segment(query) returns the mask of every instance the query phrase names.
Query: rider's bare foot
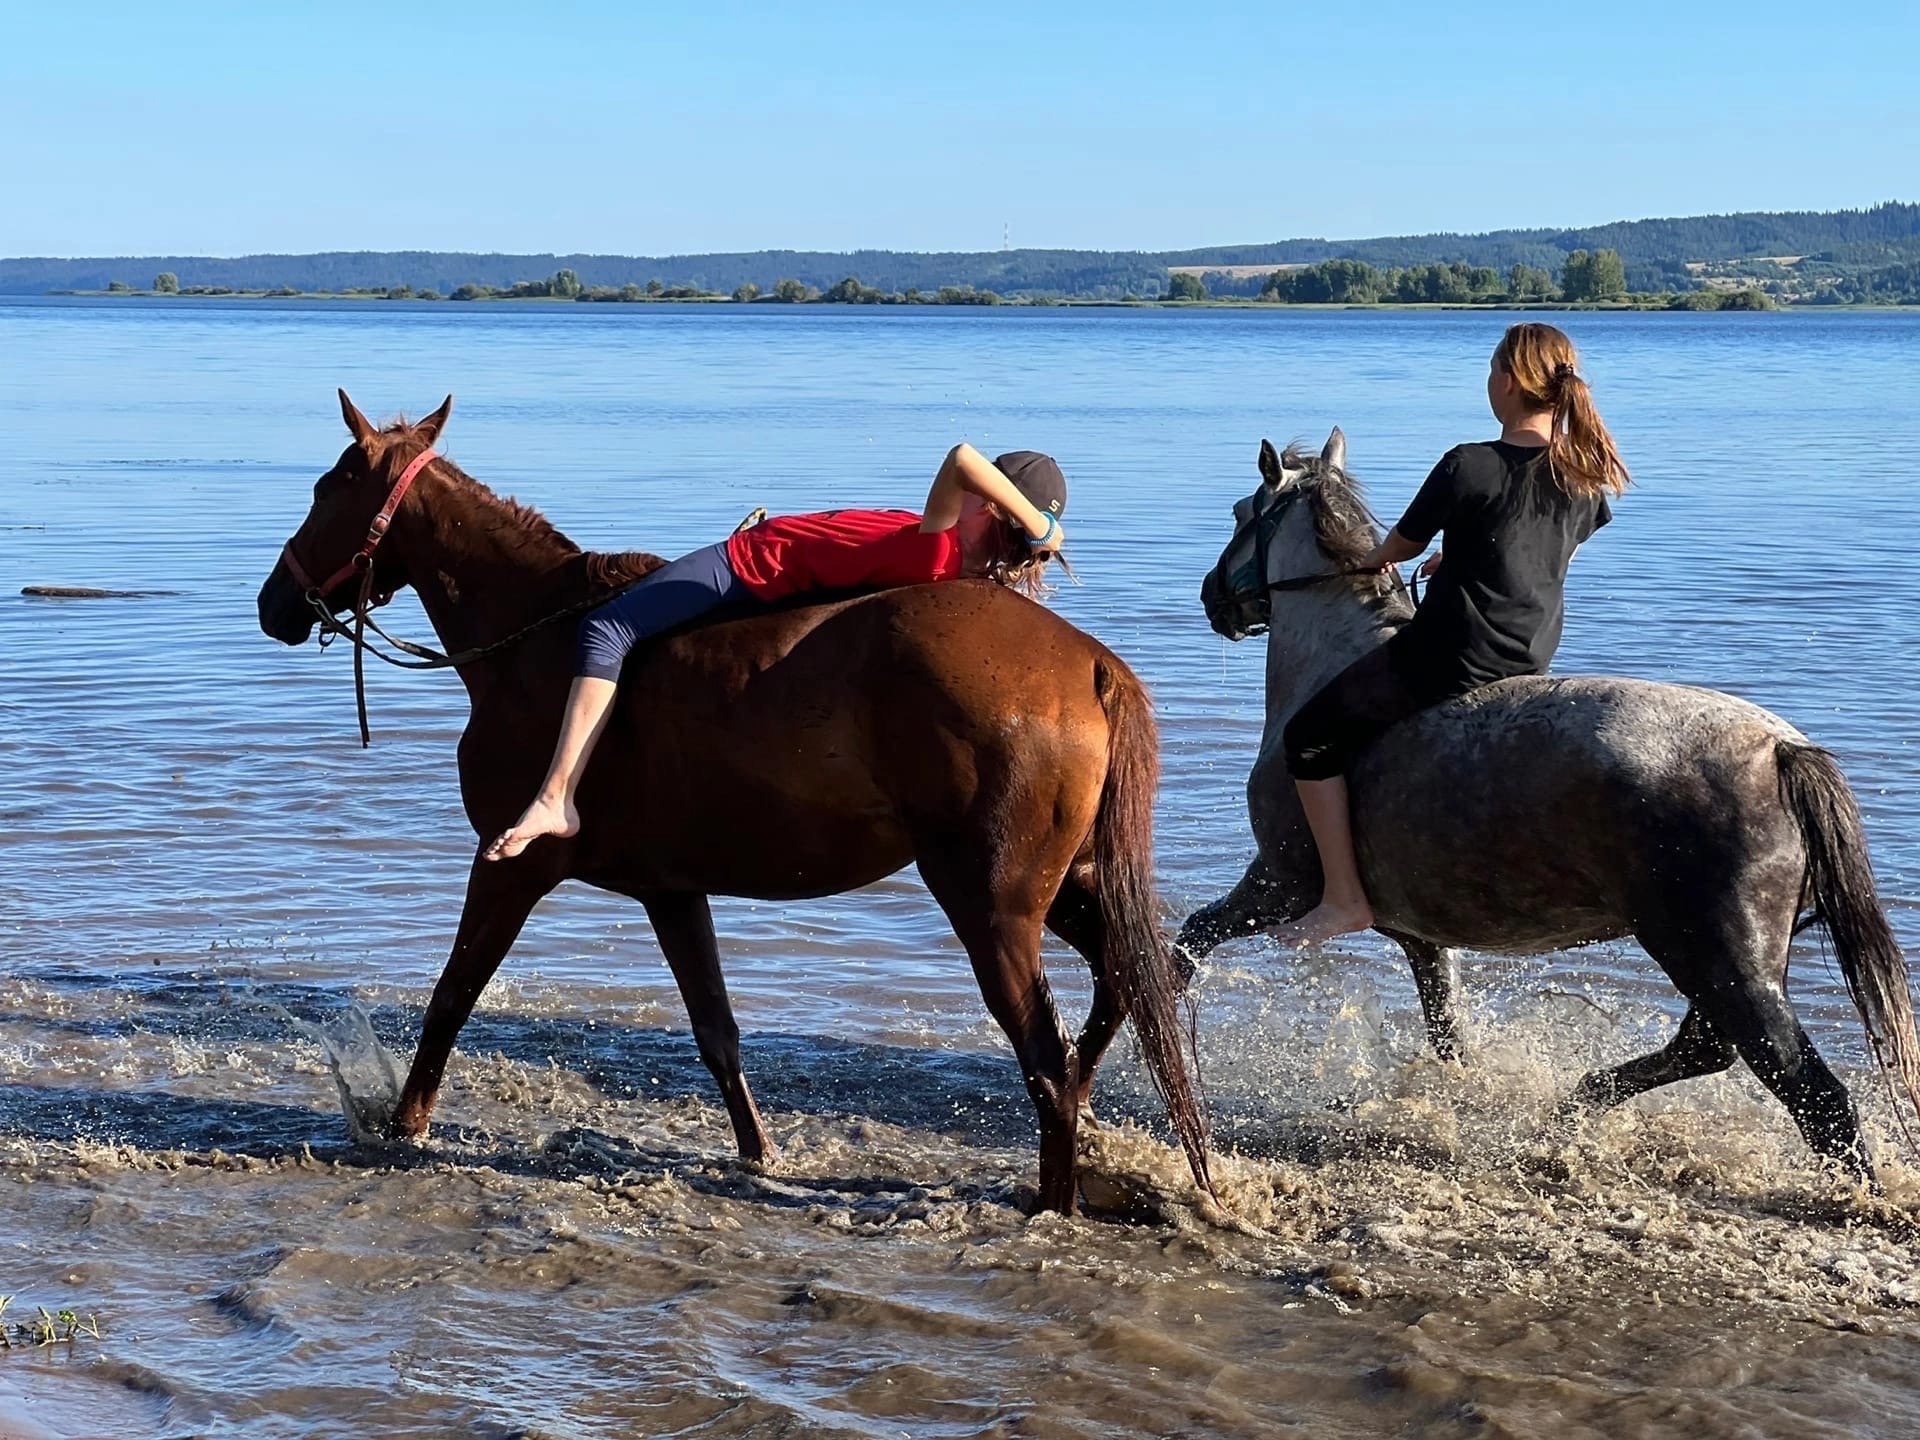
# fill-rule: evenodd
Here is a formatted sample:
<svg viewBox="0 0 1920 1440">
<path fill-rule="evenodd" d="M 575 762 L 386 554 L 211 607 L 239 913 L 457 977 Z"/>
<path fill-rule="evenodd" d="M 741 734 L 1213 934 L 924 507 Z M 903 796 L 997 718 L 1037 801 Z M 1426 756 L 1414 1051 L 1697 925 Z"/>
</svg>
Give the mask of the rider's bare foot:
<svg viewBox="0 0 1920 1440">
<path fill-rule="evenodd" d="M 1284 947 L 1299 949 L 1322 943 L 1341 935 L 1367 931 L 1373 927 L 1373 917 L 1370 908 L 1363 902 L 1357 905 L 1346 905 L 1325 901 L 1303 917 L 1275 931 L 1272 937 Z"/>
<path fill-rule="evenodd" d="M 495 839 L 482 854 L 484 859 L 494 861 L 518 856 L 533 840 L 546 836 L 568 837 L 578 833 L 580 823 L 576 808 L 568 801 L 549 801 L 543 798 L 530 805 L 514 826 Z"/>
</svg>

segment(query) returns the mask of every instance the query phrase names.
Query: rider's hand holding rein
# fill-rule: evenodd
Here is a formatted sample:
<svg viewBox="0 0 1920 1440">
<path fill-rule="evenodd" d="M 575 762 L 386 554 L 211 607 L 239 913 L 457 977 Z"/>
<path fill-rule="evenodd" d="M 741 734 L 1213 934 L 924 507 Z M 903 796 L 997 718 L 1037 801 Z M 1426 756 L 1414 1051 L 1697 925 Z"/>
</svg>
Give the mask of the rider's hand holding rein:
<svg viewBox="0 0 1920 1440">
<path fill-rule="evenodd" d="M 1390 531 L 1368 556 L 1359 563 L 1356 569 L 1363 572 L 1384 572 L 1401 563 L 1418 557 L 1424 547 L 1407 540 L 1396 528 Z M 1429 569 L 1423 567 L 1422 574 L 1431 573 Z"/>
</svg>

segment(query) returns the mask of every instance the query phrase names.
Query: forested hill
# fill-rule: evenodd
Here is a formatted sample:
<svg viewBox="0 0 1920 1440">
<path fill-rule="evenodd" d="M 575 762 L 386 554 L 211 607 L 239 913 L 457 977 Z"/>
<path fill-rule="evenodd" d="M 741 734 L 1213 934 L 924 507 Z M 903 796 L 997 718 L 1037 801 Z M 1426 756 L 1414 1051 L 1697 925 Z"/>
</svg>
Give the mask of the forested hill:
<svg viewBox="0 0 1920 1440">
<path fill-rule="evenodd" d="M 824 289 L 850 275 L 889 293 L 970 286 L 1008 296 L 1039 295 L 1104 298 L 1161 293 L 1171 267 L 1245 271 L 1343 258 L 1385 267 L 1455 262 L 1501 269 L 1520 263 L 1558 272 L 1574 250 L 1612 249 L 1622 255 L 1631 290 L 1685 290 L 1700 284 L 1701 265 L 1771 257 L 1804 257 L 1840 270 L 1920 261 L 1920 204 L 1892 202 L 1861 210 L 1732 214 L 1619 222 L 1580 229 L 1537 229 L 1350 240 L 1303 239 L 1165 252 L 1116 252 L 1036 249 L 949 253 L 780 251 L 674 256 L 464 254 L 416 251 L 227 257 L 159 256 L 76 259 L 22 258 L 0 260 L 0 294 L 103 289 L 117 281 L 143 290 L 161 272 L 171 272 L 182 286 L 329 291 L 407 286 L 449 293 L 462 286 L 502 287 L 567 269 L 586 286 L 616 286 L 654 281 L 727 293 L 749 282 L 769 291 L 782 278 Z M 1213 287 L 1261 287 L 1256 275 L 1208 276 Z"/>
<path fill-rule="evenodd" d="M 1559 268 L 1573 250 L 1614 249 L 1629 265 L 1682 271 L 1691 263 L 1767 257 L 1828 255 L 1858 262 L 1910 259 L 1920 241 L 1920 204 L 1889 202 L 1868 209 L 1827 212 L 1761 212 L 1615 222 L 1586 228 L 1506 230 L 1475 234 L 1437 234 L 1344 241 L 1301 239 L 1262 245 L 1210 247 L 1169 256 L 1165 263 L 1192 266 L 1238 266 L 1316 262 L 1339 257 L 1385 266 L 1457 262 L 1503 268 L 1517 263 Z"/>
</svg>

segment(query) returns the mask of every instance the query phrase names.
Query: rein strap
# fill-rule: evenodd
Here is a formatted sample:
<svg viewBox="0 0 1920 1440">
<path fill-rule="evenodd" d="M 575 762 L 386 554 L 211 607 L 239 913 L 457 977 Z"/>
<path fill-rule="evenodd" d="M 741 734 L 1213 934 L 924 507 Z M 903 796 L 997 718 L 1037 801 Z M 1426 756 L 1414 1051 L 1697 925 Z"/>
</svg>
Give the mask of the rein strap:
<svg viewBox="0 0 1920 1440">
<path fill-rule="evenodd" d="M 364 542 L 352 558 L 321 583 L 315 583 L 295 552 L 291 536 L 283 547 L 282 558 L 319 620 L 322 647 L 338 636 L 353 642 L 356 707 L 363 749 L 370 746 L 370 729 L 365 690 L 364 657 L 369 654 L 397 668 L 422 670 L 457 668 L 514 645 L 527 636 L 550 625 L 592 610 L 630 587 L 625 586 L 584 599 L 487 644 L 448 654 L 390 635 L 371 617 L 374 610 L 392 601 L 392 594 L 375 593 L 373 558 L 407 492 L 436 455 L 430 447 L 410 461 L 389 492 L 385 503 L 370 523 Z M 351 625 L 339 619 L 328 606 L 326 595 L 357 572 L 362 577 L 351 610 Z M 369 629 L 393 648 L 415 658 L 408 660 L 386 653 L 365 637 Z"/>
</svg>

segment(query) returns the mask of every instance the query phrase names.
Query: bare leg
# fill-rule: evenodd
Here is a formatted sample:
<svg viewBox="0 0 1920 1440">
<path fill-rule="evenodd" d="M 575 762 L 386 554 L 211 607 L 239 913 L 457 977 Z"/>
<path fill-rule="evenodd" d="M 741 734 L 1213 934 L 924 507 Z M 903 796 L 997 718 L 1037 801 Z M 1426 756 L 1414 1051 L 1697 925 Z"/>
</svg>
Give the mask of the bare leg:
<svg viewBox="0 0 1920 1440">
<path fill-rule="evenodd" d="M 513 827 L 496 838 L 483 853 L 484 860 L 495 861 L 518 856 L 533 840 L 545 836 L 572 836 L 580 827 L 574 801 L 580 780 L 609 716 L 618 682 L 583 675 L 573 681 L 554 755 L 537 796 Z"/>
<path fill-rule="evenodd" d="M 1352 839 L 1347 785 L 1343 776 L 1295 782 L 1319 853 L 1324 878 L 1321 904 L 1299 920 L 1275 932 L 1275 938 L 1284 945 L 1301 948 L 1344 934 L 1365 931 L 1373 927 L 1372 911 L 1360 877 Z"/>
</svg>

